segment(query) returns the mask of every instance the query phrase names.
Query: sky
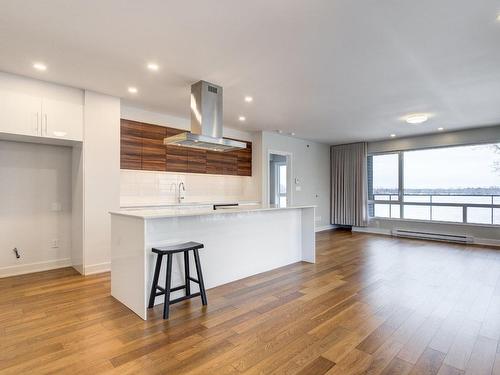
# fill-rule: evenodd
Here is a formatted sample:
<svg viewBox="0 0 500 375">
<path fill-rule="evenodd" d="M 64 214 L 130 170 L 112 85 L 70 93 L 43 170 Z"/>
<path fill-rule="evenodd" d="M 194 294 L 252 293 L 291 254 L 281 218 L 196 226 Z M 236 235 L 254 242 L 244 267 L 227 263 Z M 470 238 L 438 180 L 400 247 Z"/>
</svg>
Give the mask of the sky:
<svg viewBox="0 0 500 375">
<path fill-rule="evenodd" d="M 494 145 L 478 145 L 476 146 L 466 146 L 442 148 L 429 150 L 410 151 L 404 153 L 404 162 L 405 176 L 404 187 L 411 189 L 425 189 L 483 187 L 500 186 L 500 171 L 495 171 L 494 165 L 495 161 L 500 162 L 500 151 L 495 152 Z M 374 157 L 374 188 L 397 188 L 397 154 Z"/>
</svg>

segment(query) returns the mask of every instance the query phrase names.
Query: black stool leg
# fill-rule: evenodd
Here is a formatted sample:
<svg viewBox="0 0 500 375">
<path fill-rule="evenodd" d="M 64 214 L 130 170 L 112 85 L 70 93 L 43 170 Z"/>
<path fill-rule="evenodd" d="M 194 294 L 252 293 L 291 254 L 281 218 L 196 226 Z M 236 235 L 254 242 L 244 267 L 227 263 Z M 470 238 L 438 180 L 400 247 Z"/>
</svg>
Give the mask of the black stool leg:
<svg viewBox="0 0 500 375">
<path fill-rule="evenodd" d="M 154 276 L 152 284 L 151 291 L 148 308 L 152 308 L 154 305 L 159 276 L 162 262 L 163 254 L 158 254 L 156 263 Z"/>
<path fill-rule="evenodd" d="M 163 319 L 168 319 L 169 315 L 170 295 L 171 285 L 172 263 L 172 254 L 167 254 L 167 262 L 166 275 L 165 296 L 164 302 Z"/>
<path fill-rule="evenodd" d="M 190 296 L 191 295 L 190 286 L 190 282 L 189 278 L 190 276 L 189 257 L 189 253 L 190 252 L 186 251 L 184 253 L 184 263 L 185 279 L 185 283 L 186 287 L 185 290 L 185 294 L 186 296 Z"/>
<path fill-rule="evenodd" d="M 200 260 L 199 258 L 199 254 L 197 249 L 194 250 L 194 255 L 197 273 L 198 278 L 199 282 L 200 291 L 202 302 L 203 305 L 207 305 L 207 298 L 203 279 Z"/>
</svg>

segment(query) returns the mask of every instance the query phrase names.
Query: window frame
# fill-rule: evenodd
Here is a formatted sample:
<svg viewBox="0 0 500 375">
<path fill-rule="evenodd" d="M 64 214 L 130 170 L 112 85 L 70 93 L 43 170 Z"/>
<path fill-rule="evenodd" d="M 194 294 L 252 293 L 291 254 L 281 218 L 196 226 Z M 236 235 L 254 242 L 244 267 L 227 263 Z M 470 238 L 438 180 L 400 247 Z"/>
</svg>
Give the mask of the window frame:
<svg viewBox="0 0 500 375">
<path fill-rule="evenodd" d="M 484 195 L 491 198 L 491 204 L 469 203 L 441 203 L 432 201 L 432 196 L 440 196 L 435 194 L 429 196 L 430 202 L 404 202 L 404 153 L 411 151 L 430 150 L 434 149 L 486 145 L 493 145 L 497 142 L 487 142 L 485 143 L 479 143 L 459 145 L 454 145 L 438 147 L 430 147 L 407 150 L 369 153 L 368 158 L 380 155 L 387 155 L 398 154 L 398 200 L 391 200 L 392 194 L 388 194 L 389 200 L 370 199 L 370 190 L 368 189 L 367 196 L 369 219 L 397 220 L 444 224 L 478 226 L 499 228 L 500 224 L 494 224 L 495 209 L 500 209 L 500 204 L 495 204 L 495 197 L 500 197 L 500 195 Z M 462 207 L 462 221 L 441 221 L 432 219 L 433 207 Z M 491 223 L 488 224 L 474 223 L 467 222 L 467 208 L 486 208 L 491 209 Z M 430 215 L 429 219 L 408 219 L 404 217 L 404 204 L 408 205 L 425 206 L 430 208 Z M 389 217 L 385 217 L 375 216 L 375 204 L 389 204 Z M 399 205 L 400 209 L 400 218 L 392 217 L 391 204 Z M 472 196 L 466 195 L 454 194 L 453 196 Z M 367 173 L 370 173 L 370 169 L 368 166 Z M 369 210 L 371 205 L 374 211 Z M 369 214 L 373 211 L 373 216 Z M 376 195 L 372 194 L 375 199 Z M 409 197 L 411 194 L 407 194 Z"/>
<path fill-rule="evenodd" d="M 368 190 L 368 207 L 373 206 L 373 212 L 374 216 L 369 216 L 375 218 L 383 218 L 375 216 L 375 204 L 389 204 L 389 217 L 383 219 L 399 219 L 403 218 L 403 211 L 402 207 L 403 205 L 402 201 L 403 195 L 403 186 L 404 182 L 402 178 L 402 159 L 403 155 L 401 151 L 392 151 L 390 152 L 369 153 L 367 157 L 371 157 L 385 155 L 398 155 L 398 187 L 397 200 L 392 200 L 391 197 L 396 194 L 386 194 L 389 196 L 389 200 L 378 200 L 374 199 L 370 200 L 370 193 Z M 400 209 L 400 218 L 393 218 L 392 213 L 391 204 L 399 205 Z M 375 197 L 375 194 L 372 195 Z M 367 210 L 370 212 L 370 209 Z"/>
</svg>

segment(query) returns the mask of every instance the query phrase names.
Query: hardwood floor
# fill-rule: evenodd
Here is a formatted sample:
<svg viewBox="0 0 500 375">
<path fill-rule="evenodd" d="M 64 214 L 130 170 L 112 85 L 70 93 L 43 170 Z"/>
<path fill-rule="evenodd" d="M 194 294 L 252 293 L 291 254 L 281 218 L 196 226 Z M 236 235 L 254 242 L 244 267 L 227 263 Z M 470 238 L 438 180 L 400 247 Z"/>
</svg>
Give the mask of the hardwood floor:
<svg viewBox="0 0 500 375">
<path fill-rule="evenodd" d="M 199 299 L 173 305 L 169 322 L 161 319 L 161 304 L 151 311 L 151 320 L 144 322 L 109 295 L 110 273 L 84 277 L 69 268 L 0 280 L 0 374 L 7 374 L 290 374 L 440 374 L 500 375 L 500 250 L 401 239 L 346 232 L 324 232 L 317 235 L 318 261 L 315 265 L 299 263 L 209 290 L 209 307 L 202 308 Z"/>
</svg>

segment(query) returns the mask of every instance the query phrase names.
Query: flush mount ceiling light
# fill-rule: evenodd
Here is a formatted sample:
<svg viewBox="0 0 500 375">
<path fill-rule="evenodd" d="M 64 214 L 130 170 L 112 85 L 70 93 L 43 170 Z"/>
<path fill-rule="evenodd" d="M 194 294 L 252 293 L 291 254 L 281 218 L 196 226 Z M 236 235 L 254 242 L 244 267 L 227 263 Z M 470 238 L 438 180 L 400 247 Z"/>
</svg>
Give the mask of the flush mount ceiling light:
<svg viewBox="0 0 500 375">
<path fill-rule="evenodd" d="M 445 130 L 444 129 L 443 127 L 440 127 L 436 130 L 441 131 Z"/>
<path fill-rule="evenodd" d="M 246 101 L 244 102 L 251 103 L 253 101 L 253 97 L 249 96 L 245 96 L 244 100 Z"/>
<path fill-rule="evenodd" d="M 396 134 L 390 134 L 391 139 L 392 138 L 396 137 Z"/>
<path fill-rule="evenodd" d="M 496 20 L 499 21 L 500 21 L 500 13 L 498 14 L 497 15 Z"/>
<path fill-rule="evenodd" d="M 243 122 L 247 119 L 246 118 L 245 116 L 239 116 L 239 121 Z"/>
<path fill-rule="evenodd" d="M 129 87 L 128 90 L 129 93 L 134 94 L 138 93 L 138 89 L 135 87 Z"/>
<path fill-rule="evenodd" d="M 147 66 L 148 69 L 152 71 L 158 71 L 159 69 L 159 65 L 155 63 L 148 63 Z"/>
<path fill-rule="evenodd" d="M 33 67 L 38 70 L 41 71 L 45 71 L 47 70 L 47 66 L 43 63 L 39 62 L 37 62 L 33 64 Z"/>
<path fill-rule="evenodd" d="M 426 113 L 413 113 L 415 114 L 411 114 L 404 116 L 404 119 L 407 123 L 412 124 L 420 124 L 425 122 L 429 119 L 430 115 Z"/>
</svg>

